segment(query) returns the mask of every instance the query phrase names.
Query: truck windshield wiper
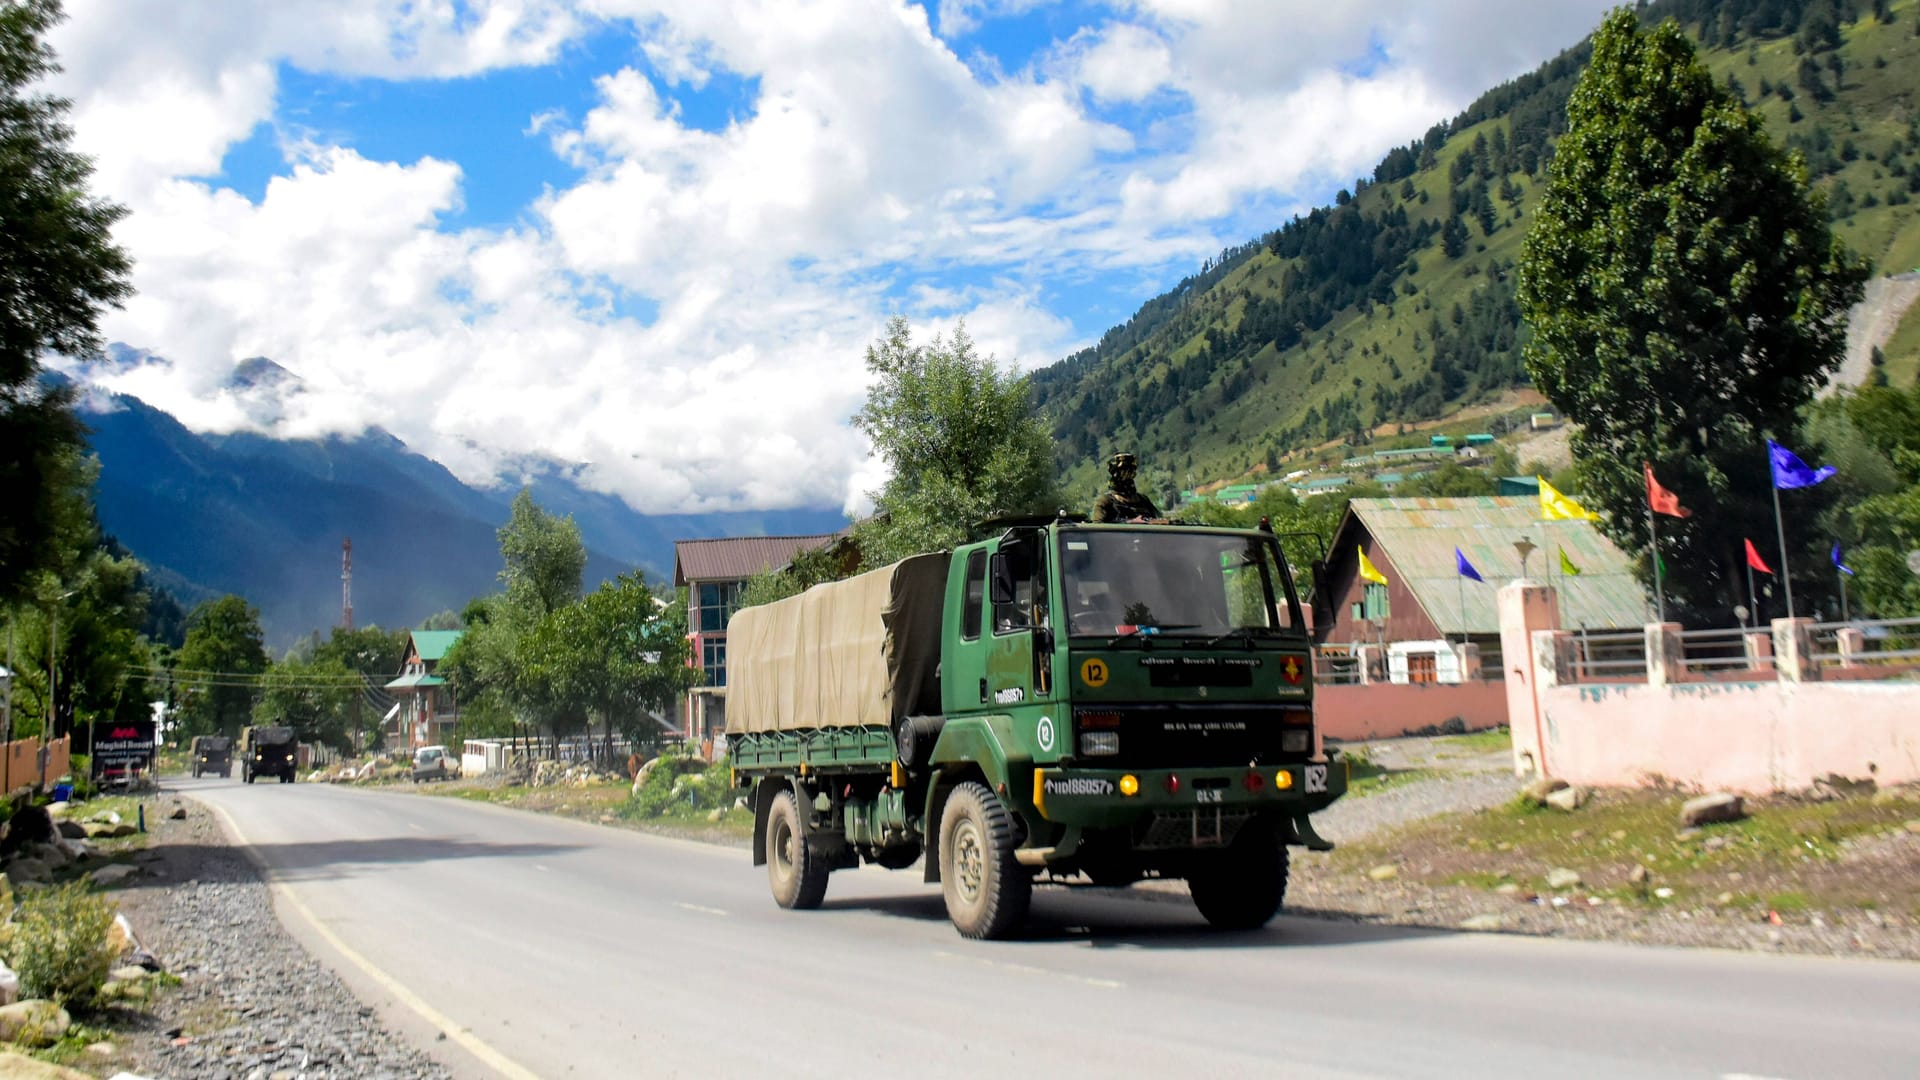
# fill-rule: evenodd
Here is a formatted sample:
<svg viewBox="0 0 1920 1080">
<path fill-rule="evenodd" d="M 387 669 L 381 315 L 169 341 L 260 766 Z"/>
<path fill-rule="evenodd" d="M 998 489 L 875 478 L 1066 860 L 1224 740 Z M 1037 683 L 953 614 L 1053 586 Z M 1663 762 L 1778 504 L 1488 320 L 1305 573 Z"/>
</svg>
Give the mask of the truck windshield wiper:
<svg viewBox="0 0 1920 1080">
<path fill-rule="evenodd" d="M 1208 648 L 1218 645 L 1231 639 L 1238 639 L 1247 647 L 1251 648 L 1255 639 L 1255 629 L 1250 627 L 1238 627 L 1208 639 L 1201 644 L 1200 648 Z"/>
</svg>

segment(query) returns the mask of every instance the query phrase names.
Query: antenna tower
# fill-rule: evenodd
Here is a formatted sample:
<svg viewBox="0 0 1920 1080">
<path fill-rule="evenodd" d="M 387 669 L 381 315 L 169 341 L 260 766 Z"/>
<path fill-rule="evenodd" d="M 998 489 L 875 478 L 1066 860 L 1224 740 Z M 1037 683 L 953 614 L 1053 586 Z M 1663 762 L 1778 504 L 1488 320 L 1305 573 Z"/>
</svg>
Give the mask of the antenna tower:
<svg viewBox="0 0 1920 1080">
<path fill-rule="evenodd" d="M 351 558 L 351 537 L 343 539 L 342 572 L 341 576 L 342 586 L 343 627 L 350 632 L 353 628 L 353 608 L 351 596 L 352 571 Z"/>
</svg>

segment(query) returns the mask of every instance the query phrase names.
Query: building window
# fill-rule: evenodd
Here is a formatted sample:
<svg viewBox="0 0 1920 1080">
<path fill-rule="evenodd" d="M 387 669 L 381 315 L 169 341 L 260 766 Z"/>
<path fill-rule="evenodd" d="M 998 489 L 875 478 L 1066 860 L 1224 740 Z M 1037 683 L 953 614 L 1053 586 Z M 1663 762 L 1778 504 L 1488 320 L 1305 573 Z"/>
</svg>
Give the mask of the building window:
<svg viewBox="0 0 1920 1080">
<path fill-rule="evenodd" d="M 1390 618 L 1390 608 L 1387 586 L 1376 583 L 1368 583 L 1365 587 L 1363 597 L 1364 619 L 1382 621 Z"/>
<path fill-rule="evenodd" d="M 743 582 L 702 583 L 698 588 L 698 630 L 703 633 L 724 632 L 728 619 L 738 609 Z"/>
<path fill-rule="evenodd" d="M 1407 670 L 1408 682 L 1412 684 L 1429 684 L 1438 682 L 1437 656 L 1431 653 L 1416 653 L 1407 655 Z"/>
<path fill-rule="evenodd" d="M 726 683 L 725 661 L 726 651 L 726 643 L 724 638 L 717 639 L 704 639 L 702 643 L 702 666 L 705 677 L 704 685 L 711 687 L 725 687 Z"/>
</svg>

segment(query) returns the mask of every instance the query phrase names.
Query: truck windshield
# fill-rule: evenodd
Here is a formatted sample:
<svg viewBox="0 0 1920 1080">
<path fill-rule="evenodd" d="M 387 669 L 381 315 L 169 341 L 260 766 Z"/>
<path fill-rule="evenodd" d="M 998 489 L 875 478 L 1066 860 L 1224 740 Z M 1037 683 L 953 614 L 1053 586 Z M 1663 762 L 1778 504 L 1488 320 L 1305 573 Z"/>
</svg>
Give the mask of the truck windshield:
<svg viewBox="0 0 1920 1080">
<path fill-rule="evenodd" d="M 1263 537 L 1176 529 L 1131 530 L 1062 530 L 1059 538 L 1064 607 L 1070 636 L 1178 634 L 1182 636 L 1261 635 L 1298 629 L 1301 623 L 1273 542 Z"/>
</svg>

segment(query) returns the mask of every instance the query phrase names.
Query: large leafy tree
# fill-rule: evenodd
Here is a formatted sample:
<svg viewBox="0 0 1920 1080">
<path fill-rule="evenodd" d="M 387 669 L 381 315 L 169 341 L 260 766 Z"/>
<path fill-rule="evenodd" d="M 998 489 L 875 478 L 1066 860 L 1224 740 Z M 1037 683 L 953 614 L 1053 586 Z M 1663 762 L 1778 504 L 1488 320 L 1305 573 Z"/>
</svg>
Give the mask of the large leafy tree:
<svg viewBox="0 0 1920 1080">
<path fill-rule="evenodd" d="M 852 419 L 891 471 L 890 480 L 874 495 L 876 516 L 858 530 L 867 565 L 880 565 L 919 552 L 945 549 L 974 538 L 978 523 L 1000 515 L 1050 512 L 1060 506 L 1048 432 L 1031 408 L 1029 380 L 999 366 L 994 358 L 979 356 L 963 327 L 923 345 L 914 345 L 907 320 L 898 316 L 889 321 L 885 335 L 867 348 L 865 365 L 873 378 L 866 403 Z"/>
<path fill-rule="evenodd" d="M 500 574 L 510 604 L 537 617 L 551 614 L 579 597 L 586 556 L 579 529 L 570 516 L 564 518 L 548 513 L 537 505 L 528 489 L 523 489 L 513 501 L 508 522 L 497 533 L 505 566 Z"/>
<path fill-rule="evenodd" d="M 37 81 L 58 69 L 44 36 L 63 16 L 58 0 L 0 0 L 0 492 L 0 599 L 19 599 L 32 591 L 31 577 L 61 559 L 62 551 L 54 539 L 62 486 L 60 473 L 83 440 L 68 391 L 42 382 L 40 356 L 49 352 L 80 356 L 100 350 L 97 317 L 106 306 L 117 306 L 130 292 L 128 258 L 111 240 L 110 229 L 125 210 L 87 192 L 91 162 L 69 148 L 70 131 L 62 121 L 69 103 L 33 90 Z"/>
<path fill-rule="evenodd" d="M 1662 523 L 1661 540 L 1671 594 L 1696 611 L 1723 609 L 1744 592 L 1742 538 L 1773 535 L 1766 437 L 1792 441 L 1799 412 L 1842 358 L 1846 308 L 1860 296 L 1865 270 L 1830 233 L 1821 197 L 1810 189 L 1800 160 L 1770 143 L 1760 120 L 1711 77 L 1676 22 L 1643 31 L 1631 9 L 1610 14 L 1593 38 L 1592 60 L 1568 102 L 1569 130 L 1557 146 L 1548 183 L 1524 246 L 1517 294 L 1533 334 L 1525 355 L 1536 385 L 1579 426 L 1573 438 L 1585 506 L 1605 513 L 1604 530 L 1650 568 L 1641 463 L 1646 460 L 1695 516 Z"/>
<path fill-rule="evenodd" d="M 559 693 L 553 680 L 546 678 L 532 639 L 543 624 L 579 599 L 586 552 L 573 519 L 557 517 L 540 508 L 526 489 L 515 498 L 508 523 L 497 532 L 503 560 L 502 593 L 474 600 L 463 615 L 467 631 L 443 659 L 437 671 L 454 682 L 462 704 L 461 736 L 474 737 L 509 733 L 520 723 L 542 724 L 558 736 L 579 730 L 585 723 L 585 707 Z"/>
<path fill-rule="evenodd" d="M 268 667 L 258 611 L 234 594 L 200 604 L 189 616 L 187 637 L 177 656 L 174 675 L 183 689 L 184 735 L 215 733 L 234 737 L 250 718 L 259 690 L 259 677 Z"/>
<path fill-rule="evenodd" d="M 640 740 L 658 734 L 651 714 L 667 711 L 700 674 L 689 666 L 684 607 L 661 605 L 647 587 L 643 575 L 636 571 L 613 580 L 544 620 L 526 642 L 534 676 L 545 683 L 555 701 L 600 716 L 609 740 L 616 729 Z"/>
</svg>

